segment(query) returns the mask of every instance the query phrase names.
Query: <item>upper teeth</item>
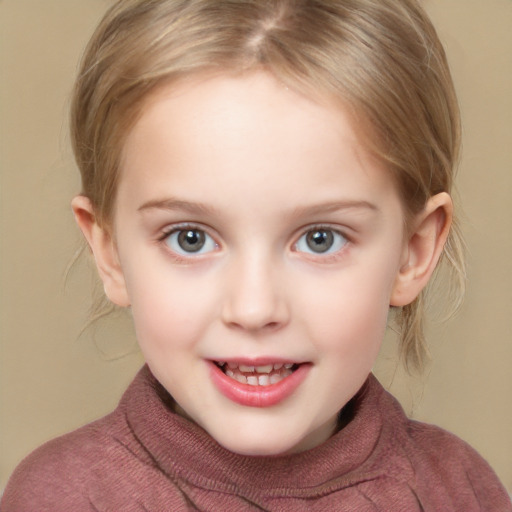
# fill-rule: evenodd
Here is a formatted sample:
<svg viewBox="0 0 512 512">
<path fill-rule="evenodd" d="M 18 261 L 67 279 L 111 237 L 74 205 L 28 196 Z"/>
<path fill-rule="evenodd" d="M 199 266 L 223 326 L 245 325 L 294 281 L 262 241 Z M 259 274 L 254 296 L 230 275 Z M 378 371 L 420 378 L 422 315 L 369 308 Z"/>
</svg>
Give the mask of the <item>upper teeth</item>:
<svg viewBox="0 0 512 512">
<path fill-rule="evenodd" d="M 237 369 L 241 372 L 245 373 L 249 373 L 270 374 L 274 370 L 280 370 L 283 366 L 287 369 L 291 369 L 294 365 L 291 363 L 282 364 L 284 363 L 278 363 L 256 366 L 241 364 L 234 362 L 228 362 L 227 364 L 229 369 Z M 225 363 L 219 362 L 219 366 L 223 366 Z"/>
</svg>

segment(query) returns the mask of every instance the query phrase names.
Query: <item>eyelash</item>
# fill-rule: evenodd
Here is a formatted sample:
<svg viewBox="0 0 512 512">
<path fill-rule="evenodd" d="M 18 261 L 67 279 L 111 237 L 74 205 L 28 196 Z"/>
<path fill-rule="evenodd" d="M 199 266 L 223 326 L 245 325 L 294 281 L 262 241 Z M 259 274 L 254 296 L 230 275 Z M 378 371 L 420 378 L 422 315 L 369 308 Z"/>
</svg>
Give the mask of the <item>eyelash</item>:
<svg viewBox="0 0 512 512">
<path fill-rule="evenodd" d="M 176 261 L 181 262 L 190 262 L 191 260 L 200 258 L 204 255 L 210 254 L 220 247 L 214 237 L 201 225 L 185 223 L 168 227 L 163 230 L 158 238 L 158 242 L 166 245 L 169 252 Z M 310 226 L 301 230 L 301 234 L 292 245 L 293 252 L 306 255 L 308 258 L 327 263 L 338 260 L 344 252 L 346 247 L 351 241 L 349 237 L 343 232 L 328 225 L 323 224 Z M 172 235 L 182 233 L 188 231 L 194 231 L 203 233 L 210 241 L 213 247 L 204 253 L 196 252 L 188 252 L 183 249 L 183 253 L 178 251 L 169 246 L 166 242 Z M 341 237 L 342 241 L 338 238 L 337 243 L 342 246 L 330 253 L 330 247 L 324 252 L 318 252 L 298 249 L 298 246 L 302 239 L 315 232 L 323 232 L 333 234 L 334 238 Z"/>
<path fill-rule="evenodd" d="M 214 246 L 211 250 L 209 250 L 204 254 L 209 254 L 219 247 L 219 245 L 213 236 L 209 234 L 208 230 L 204 227 L 200 225 L 189 223 L 174 225 L 163 229 L 158 237 L 157 241 L 165 245 L 168 251 L 175 260 L 180 263 L 181 262 L 187 263 L 193 259 L 197 259 L 203 257 L 203 253 L 188 252 L 183 249 L 183 253 L 179 252 L 171 247 L 165 242 L 174 234 L 178 235 L 181 233 L 188 231 L 193 231 L 200 232 L 210 239 Z"/>
<path fill-rule="evenodd" d="M 351 238 L 345 233 L 331 226 L 319 224 L 319 225 L 308 226 L 306 229 L 302 230 L 300 235 L 297 240 L 293 245 L 294 252 L 298 252 L 305 255 L 309 258 L 326 263 L 337 261 L 344 254 L 347 245 L 351 243 Z M 331 247 L 325 252 L 321 252 L 297 250 L 298 245 L 303 238 L 310 234 L 316 232 L 324 232 L 333 234 L 336 237 L 340 237 L 344 240 L 340 241 L 338 238 L 338 245 L 341 241 L 341 247 L 329 253 Z M 333 243 L 337 243 L 334 240 Z"/>
</svg>

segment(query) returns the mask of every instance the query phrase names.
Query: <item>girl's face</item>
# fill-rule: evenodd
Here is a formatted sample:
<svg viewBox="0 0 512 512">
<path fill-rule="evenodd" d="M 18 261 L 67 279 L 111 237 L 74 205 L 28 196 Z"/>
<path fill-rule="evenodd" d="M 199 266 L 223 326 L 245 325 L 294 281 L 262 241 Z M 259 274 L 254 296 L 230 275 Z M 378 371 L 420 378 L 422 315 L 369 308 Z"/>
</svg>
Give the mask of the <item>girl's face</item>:
<svg viewBox="0 0 512 512">
<path fill-rule="evenodd" d="M 247 76 L 206 78 L 165 87 L 153 95 L 126 142 L 114 218 L 114 232 L 119 263 L 140 346 L 153 374 L 176 400 L 180 413 L 192 419 L 227 449 L 244 454 L 261 455 L 307 450 L 325 441 L 335 431 L 338 412 L 362 386 L 374 364 L 386 326 L 388 311 L 404 255 L 403 211 L 391 177 L 365 152 L 347 115 L 335 103 L 318 103 L 294 92 L 262 72 Z"/>
</svg>

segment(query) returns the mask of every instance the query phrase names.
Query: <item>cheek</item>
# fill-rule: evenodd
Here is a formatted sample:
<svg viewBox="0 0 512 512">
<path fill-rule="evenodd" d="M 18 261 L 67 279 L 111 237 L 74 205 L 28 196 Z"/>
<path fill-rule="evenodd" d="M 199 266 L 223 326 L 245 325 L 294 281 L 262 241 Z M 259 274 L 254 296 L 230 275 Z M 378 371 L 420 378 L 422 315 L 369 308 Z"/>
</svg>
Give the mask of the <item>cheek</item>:
<svg viewBox="0 0 512 512">
<path fill-rule="evenodd" d="M 131 307 L 138 341 L 142 349 L 146 347 L 153 348 L 163 352 L 170 349 L 186 348 L 199 339 L 213 313 L 212 306 L 215 302 L 207 291 L 212 288 L 204 285 L 198 288 L 196 279 L 153 266 L 145 269 L 138 267 L 136 273 L 128 272 L 127 281 L 127 287 L 131 302 Z"/>
<path fill-rule="evenodd" d="M 308 311 L 309 326 L 304 328 L 311 330 L 310 335 L 327 350 L 355 357 L 366 357 L 367 353 L 376 355 L 385 332 L 389 309 L 389 301 L 395 274 L 388 268 L 364 266 L 362 271 L 347 269 L 325 279 L 322 286 L 310 286 L 309 301 L 303 305 L 303 309 Z M 299 291 L 296 296 L 302 296 Z"/>
</svg>

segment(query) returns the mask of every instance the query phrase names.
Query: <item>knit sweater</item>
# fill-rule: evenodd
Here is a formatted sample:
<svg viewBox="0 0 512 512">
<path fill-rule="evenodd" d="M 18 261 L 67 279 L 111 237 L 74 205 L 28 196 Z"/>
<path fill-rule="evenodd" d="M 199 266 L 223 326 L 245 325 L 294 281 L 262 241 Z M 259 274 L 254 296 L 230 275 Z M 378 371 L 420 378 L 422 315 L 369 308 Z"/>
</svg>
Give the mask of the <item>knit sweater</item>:
<svg viewBox="0 0 512 512">
<path fill-rule="evenodd" d="M 344 427 L 326 442 L 311 450 L 296 454 L 270 457 L 251 457 L 235 454 L 221 447 L 201 428 L 173 412 L 148 368 L 144 367 L 127 390 L 116 410 L 104 418 L 44 445 L 22 462 L 11 477 L 1 504 L 2 512 L 53 511 L 213 511 L 384 511 L 469 512 L 478 511 L 511 512 L 512 506 L 504 489 L 487 463 L 467 444 L 443 430 L 407 419 L 397 401 L 371 376 L 344 413 L 348 418 Z"/>
</svg>

